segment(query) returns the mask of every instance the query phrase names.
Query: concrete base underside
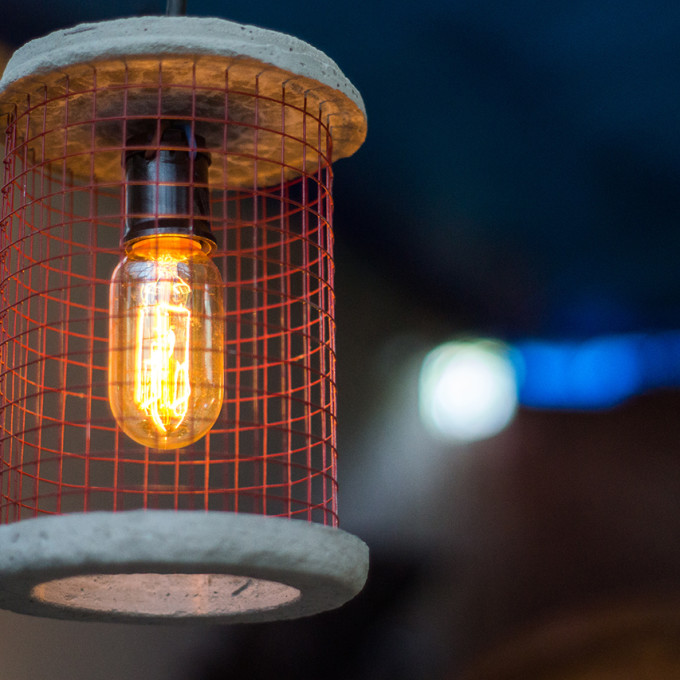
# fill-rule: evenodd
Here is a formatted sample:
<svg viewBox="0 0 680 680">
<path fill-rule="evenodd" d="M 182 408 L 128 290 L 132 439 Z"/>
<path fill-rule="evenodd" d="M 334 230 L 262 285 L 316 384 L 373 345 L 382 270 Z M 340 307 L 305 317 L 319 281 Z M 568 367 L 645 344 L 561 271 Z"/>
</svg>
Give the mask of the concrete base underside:
<svg viewBox="0 0 680 680">
<path fill-rule="evenodd" d="M 69 170 L 77 177 L 89 179 L 93 141 L 101 150 L 122 145 L 124 117 L 127 134 L 134 136 L 146 117 L 193 116 L 196 134 L 204 137 L 207 148 L 224 148 L 226 160 L 210 164 L 209 177 L 214 187 L 228 176 L 230 187 L 272 186 L 304 172 L 312 173 L 319 164 L 317 134 L 314 130 L 315 116 L 328 127 L 333 141 L 332 161 L 352 155 L 361 145 L 366 135 L 366 115 L 362 97 L 331 59 L 306 43 L 288 35 L 218 19 L 189 17 L 139 17 L 75 26 L 29 42 L 14 53 L 0 81 L 0 112 L 22 111 L 27 102 L 51 101 L 41 113 L 42 127 L 51 132 L 40 136 L 40 153 L 46 158 L 61 158 L 64 151 L 64 120 L 68 119 Z M 100 182 L 121 182 L 120 154 L 97 153 L 97 177 Z M 77 124 L 91 119 L 96 107 L 97 125 Z"/>
<path fill-rule="evenodd" d="M 361 540 L 340 530 L 300 521 L 244 514 L 154 511 L 76 514 L 29 519 L 0 528 L 0 608 L 26 614 L 70 619 L 137 622 L 202 622 L 211 623 L 250 622 L 301 617 L 338 607 L 358 593 L 365 583 L 368 567 L 368 549 Z"/>
</svg>

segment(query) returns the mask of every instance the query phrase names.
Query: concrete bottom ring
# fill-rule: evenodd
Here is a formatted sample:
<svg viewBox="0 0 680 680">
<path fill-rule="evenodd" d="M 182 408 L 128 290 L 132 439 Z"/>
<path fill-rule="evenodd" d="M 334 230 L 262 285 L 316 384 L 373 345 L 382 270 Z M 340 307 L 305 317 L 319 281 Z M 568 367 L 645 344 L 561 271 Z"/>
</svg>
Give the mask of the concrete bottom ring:
<svg viewBox="0 0 680 680">
<path fill-rule="evenodd" d="M 361 540 L 341 530 L 301 521 L 255 515 L 212 512 L 135 511 L 116 513 L 72 514 L 35 518 L 0 527 L 0 608 L 26 614 L 68 619 L 137 622 L 194 622 L 218 623 L 263 621 L 301 617 L 338 607 L 358 593 L 365 583 L 368 567 L 368 549 Z"/>
</svg>

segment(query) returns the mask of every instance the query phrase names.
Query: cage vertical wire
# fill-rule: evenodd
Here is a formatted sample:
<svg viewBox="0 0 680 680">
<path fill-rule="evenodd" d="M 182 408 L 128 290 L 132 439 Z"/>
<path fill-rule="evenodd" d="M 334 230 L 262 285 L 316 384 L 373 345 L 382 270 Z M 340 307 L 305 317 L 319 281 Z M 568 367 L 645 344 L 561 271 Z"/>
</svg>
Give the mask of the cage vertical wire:
<svg viewBox="0 0 680 680">
<path fill-rule="evenodd" d="M 303 520 L 337 528 L 336 422 L 332 170 L 334 143 L 342 156 L 351 153 L 364 136 L 341 120 L 338 102 L 347 98 L 326 85 L 248 55 L 188 54 L 147 55 L 145 28 L 139 25 L 140 55 L 110 55 L 19 78 L 5 93 L 6 131 L 0 253 L 0 385 L 3 399 L 0 468 L 0 524 L 12 525 L 43 516 L 128 511 L 205 511 Z M 200 218 L 208 221 L 218 247 L 211 255 L 222 276 L 224 385 L 223 405 L 209 433 L 186 447 L 165 449 L 140 445 L 125 434 L 112 414 L 109 397 L 110 318 L 109 283 L 121 255 L 121 241 L 132 216 L 124 164 L 131 153 L 159 159 L 162 152 L 191 159 L 190 180 L 172 183 L 192 196 L 182 212 L 173 213 L 197 232 L 197 193 L 209 194 L 210 210 Z M 158 171 L 152 179 L 135 180 L 136 185 L 151 184 L 156 203 L 148 219 L 161 232 L 163 178 Z M 209 158 L 208 178 L 196 180 L 197 153 Z M 298 52 L 300 42 L 285 35 L 278 51 Z M 205 20 L 164 19 L 161 26 L 189 26 Z M 233 32 L 256 30 L 221 22 Z"/>
</svg>

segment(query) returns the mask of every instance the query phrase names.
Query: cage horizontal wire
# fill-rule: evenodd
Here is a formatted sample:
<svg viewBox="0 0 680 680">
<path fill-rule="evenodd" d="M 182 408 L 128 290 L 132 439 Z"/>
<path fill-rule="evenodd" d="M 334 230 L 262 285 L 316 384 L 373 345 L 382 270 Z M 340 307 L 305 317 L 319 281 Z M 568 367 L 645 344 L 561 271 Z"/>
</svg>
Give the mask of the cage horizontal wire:
<svg viewBox="0 0 680 680">
<path fill-rule="evenodd" d="M 0 382 L 3 404 L 0 426 L 0 524 L 47 514 L 144 509 L 211 510 L 298 518 L 336 526 L 336 414 L 334 322 L 331 139 L 328 116 L 318 95 L 246 61 L 224 63 L 199 57 L 147 58 L 79 66 L 34 81 L 7 115 L 0 252 Z M 109 400 L 110 281 L 123 252 L 121 244 L 132 209 L 126 197 L 125 159 L 135 153 L 154 159 L 161 150 L 186 155 L 193 166 L 188 180 L 169 184 L 194 197 L 176 217 L 197 231 L 195 204 L 198 194 L 209 196 L 210 209 L 202 214 L 217 242 L 210 258 L 220 271 L 223 404 L 209 433 L 183 448 L 146 447 L 127 436 L 114 417 Z M 136 184 L 150 184 L 158 198 L 167 184 L 159 174 Z M 162 208 L 157 197 L 150 230 L 161 233 Z M 210 158 L 206 176 L 196 178 L 197 154 Z M 164 132 L 170 128 L 184 131 L 170 140 Z"/>
</svg>

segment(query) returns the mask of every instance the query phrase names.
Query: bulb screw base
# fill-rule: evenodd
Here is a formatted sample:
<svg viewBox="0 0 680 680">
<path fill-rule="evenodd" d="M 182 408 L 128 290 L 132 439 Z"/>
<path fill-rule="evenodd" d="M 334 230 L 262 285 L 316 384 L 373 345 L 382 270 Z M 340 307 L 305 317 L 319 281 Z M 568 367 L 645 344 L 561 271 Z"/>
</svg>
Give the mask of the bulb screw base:
<svg viewBox="0 0 680 680">
<path fill-rule="evenodd" d="M 169 235 L 192 235 L 216 244 L 216 240 L 210 229 L 210 207 L 208 181 L 208 172 L 211 161 L 210 154 L 200 149 L 206 147 L 203 137 L 193 135 L 189 126 L 170 122 L 160 127 L 156 142 L 146 136 L 129 138 L 124 158 L 126 180 L 125 193 L 126 216 L 123 243 L 146 236 Z"/>
</svg>

